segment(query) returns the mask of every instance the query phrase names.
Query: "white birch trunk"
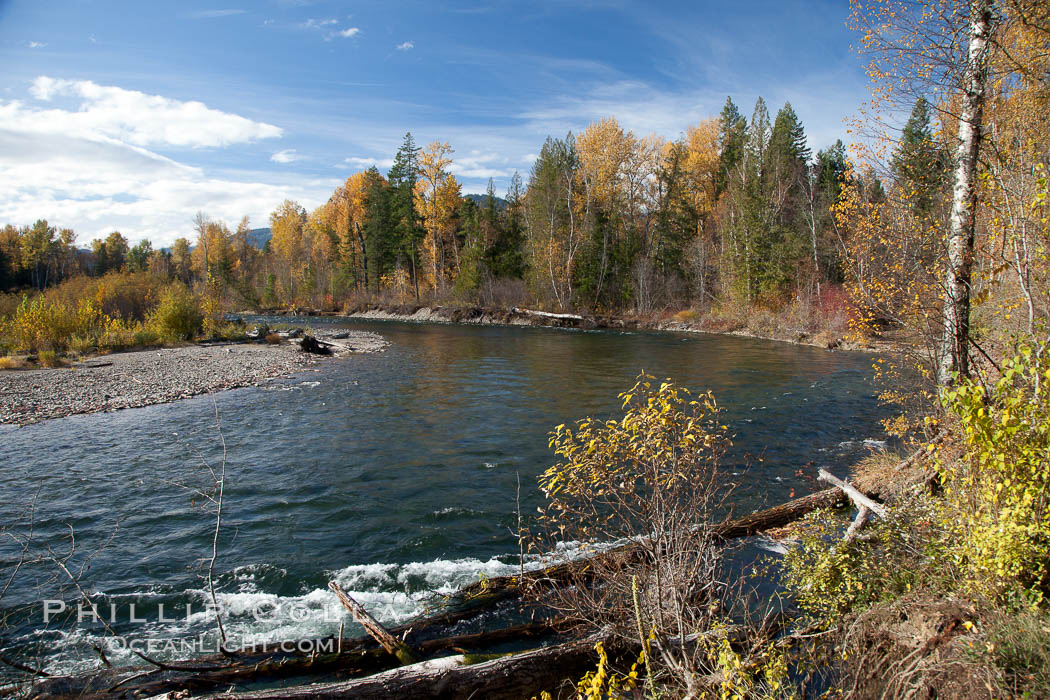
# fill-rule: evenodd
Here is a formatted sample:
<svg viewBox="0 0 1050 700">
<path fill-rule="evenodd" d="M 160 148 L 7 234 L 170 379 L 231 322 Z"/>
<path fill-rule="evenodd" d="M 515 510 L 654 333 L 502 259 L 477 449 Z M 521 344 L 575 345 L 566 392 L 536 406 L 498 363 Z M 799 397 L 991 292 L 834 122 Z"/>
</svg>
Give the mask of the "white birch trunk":
<svg viewBox="0 0 1050 700">
<path fill-rule="evenodd" d="M 938 383 L 943 386 L 951 384 L 955 377 L 967 377 L 969 373 L 969 338 L 971 270 L 973 264 L 976 199 L 976 169 L 980 145 L 980 134 L 988 67 L 989 37 L 991 30 L 991 0 L 972 0 L 968 50 L 959 122 L 952 204 L 947 244 L 948 262 L 945 284 L 943 331 L 937 375 Z"/>
</svg>

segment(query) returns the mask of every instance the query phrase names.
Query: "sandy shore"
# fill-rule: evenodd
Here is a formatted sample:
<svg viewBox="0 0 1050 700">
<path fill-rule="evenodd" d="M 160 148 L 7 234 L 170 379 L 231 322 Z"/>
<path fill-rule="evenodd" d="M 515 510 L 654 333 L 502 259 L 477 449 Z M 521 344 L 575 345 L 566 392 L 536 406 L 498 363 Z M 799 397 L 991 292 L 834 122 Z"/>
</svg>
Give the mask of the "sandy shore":
<svg viewBox="0 0 1050 700">
<path fill-rule="evenodd" d="M 327 358 L 302 352 L 294 342 L 282 345 L 249 344 L 201 345 L 112 354 L 97 357 L 69 368 L 0 371 L 0 423 L 26 424 L 69 415 L 114 410 L 169 402 L 195 395 L 258 384 L 270 378 L 291 374 Z M 380 352 L 388 344 L 377 333 L 354 331 L 338 342 L 351 348 L 355 352 Z"/>
</svg>

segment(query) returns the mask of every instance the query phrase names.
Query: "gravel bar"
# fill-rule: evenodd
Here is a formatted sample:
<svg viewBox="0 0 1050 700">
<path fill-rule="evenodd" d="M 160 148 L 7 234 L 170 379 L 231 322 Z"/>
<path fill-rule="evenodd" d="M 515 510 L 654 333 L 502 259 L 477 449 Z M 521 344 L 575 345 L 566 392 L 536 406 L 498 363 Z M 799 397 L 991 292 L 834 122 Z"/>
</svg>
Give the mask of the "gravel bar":
<svg viewBox="0 0 1050 700">
<path fill-rule="evenodd" d="M 67 368 L 0 371 L 0 423 L 23 425 L 64 416 L 115 410 L 169 402 L 201 394 L 260 384 L 270 378 L 292 374 L 310 365 L 330 358 L 301 352 L 296 341 L 281 345 L 249 344 L 198 345 L 118 353 L 94 357 Z M 356 353 L 382 351 L 388 343 L 376 333 L 354 331 L 337 341 Z"/>
</svg>

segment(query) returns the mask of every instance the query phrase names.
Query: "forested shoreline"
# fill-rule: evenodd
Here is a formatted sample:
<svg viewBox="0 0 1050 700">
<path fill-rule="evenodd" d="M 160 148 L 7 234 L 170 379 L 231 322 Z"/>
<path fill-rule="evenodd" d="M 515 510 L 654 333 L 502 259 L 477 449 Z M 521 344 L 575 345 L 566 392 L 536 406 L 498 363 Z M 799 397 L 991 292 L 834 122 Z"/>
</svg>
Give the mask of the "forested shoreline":
<svg viewBox="0 0 1050 700">
<path fill-rule="evenodd" d="M 22 228 L 8 224 L 0 234 L 0 288 L 22 287 L 43 292 L 76 275 L 102 276 L 113 272 L 140 273 L 205 291 L 226 309 L 268 310 L 306 308 L 334 311 L 367 301 L 386 303 L 473 304 L 502 309 L 517 305 L 558 312 L 648 315 L 686 311 L 686 320 L 699 313 L 738 321 L 757 308 L 772 314 L 786 313 L 806 326 L 829 325 L 841 333 L 848 321 L 845 279 L 846 238 L 831 209 L 847 179 L 847 154 L 841 140 L 812 157 L 801 122 L 788 103 L 772 118 L 760 97 L 749 121 L 729 98 L 721 114 L 689 127 L 677 141 L 637 136 L 610 118 L 544 143 L 526 180 L 516 174 L 502 199 L 491 182 L 486 195 L 463 197 L 460 184 L 449 170 L 455 153 L 449 144 L 435 142 L 419 149 L 408 133 L 385 177 L 375 167 L 350 175 L 325 204 L 310 212 L 287 200 L 269 216 L 270 237 L 260 248 L 246 217 L 234 229 L 199 212 L 192 221 L 193 233 L 162 249 L 116 232 L 80 250 L 73 230 L 57 230 L 44 219 Z M 926 111 L 900 149 L 901 157 L 934 143 Z M 864 187 L 874 198 L 884 197 L 878 177 L 867 172 Z M 944 179 L 942 160 L 922 176 L 940 183 Z"/>
</svg>

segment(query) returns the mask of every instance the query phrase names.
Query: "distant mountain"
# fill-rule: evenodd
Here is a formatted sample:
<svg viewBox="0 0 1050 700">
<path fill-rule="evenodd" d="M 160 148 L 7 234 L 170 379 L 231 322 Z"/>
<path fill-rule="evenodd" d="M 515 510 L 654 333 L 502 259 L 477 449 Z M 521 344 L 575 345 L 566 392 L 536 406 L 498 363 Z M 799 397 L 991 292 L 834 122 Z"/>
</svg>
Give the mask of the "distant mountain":
<svg viewBox="0 0 1050 700">
<path fill-rule="evenodd" d="M 268 228 L 260 228 L 249 230 L 247 237 L 249 242 L 255 247 L 260 250 L 264 248 L 267 242 L 270 241 L 272 236 L 271 229 L 267 227 Z"/>
<path fill-rule="evenodd" d="M 480 208 L 484 208 L 487 204 L 488 194 L 468 194 L 463 197 L 474 202 Z M 497 210 L 502 211 L 506 209 L 509 206 L 509 202 L 505 199 L 497 196 L 494 198 Z"/>
</svg>

